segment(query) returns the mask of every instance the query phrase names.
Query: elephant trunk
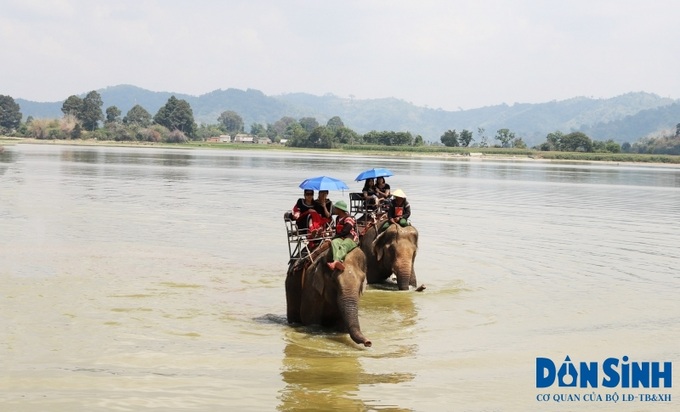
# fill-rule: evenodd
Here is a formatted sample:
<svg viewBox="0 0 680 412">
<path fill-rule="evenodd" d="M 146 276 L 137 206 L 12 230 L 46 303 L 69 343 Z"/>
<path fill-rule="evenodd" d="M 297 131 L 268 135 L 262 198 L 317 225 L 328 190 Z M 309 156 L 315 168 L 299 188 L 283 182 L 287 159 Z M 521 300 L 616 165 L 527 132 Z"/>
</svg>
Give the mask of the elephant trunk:
<svg viewBox="0 0 680 412">
<path fill-rule="evenodd" d="M 367 347 L 371 346 L 372 342 L 365 337 L 360 330 L 358 315 L 358 296 L 340 296 L 338 299 L 338 305 L 343 321 L 348 332 L 353 341 L 358 344 L 362 344 Z"/>
<path fill-rule="evenodd" d="M 393 271 L 395 274 L 397 279 L 397 283 L 399 290 L 409 290 L 410 279 L 413 270 L 412 259 L 408 258 L 401 256 L 396 258 L 393 267 Z"/>
</svg>

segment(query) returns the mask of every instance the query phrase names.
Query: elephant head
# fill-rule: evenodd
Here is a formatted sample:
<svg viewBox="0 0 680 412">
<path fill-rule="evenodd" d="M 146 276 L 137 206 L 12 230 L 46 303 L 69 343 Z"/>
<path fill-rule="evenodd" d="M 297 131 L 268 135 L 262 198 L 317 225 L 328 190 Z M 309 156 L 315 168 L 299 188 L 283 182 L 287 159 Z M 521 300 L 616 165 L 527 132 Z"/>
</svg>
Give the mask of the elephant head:
<svg viewBox="0 0 680 412">
<path fill-rule="evenodd" d="M 364 337 L 361 331 L 358 317 L 359 299 L 364 290 L 366 283 L 366 262 L 365 253 L 358 247 L 348 253 L 344 261 L 345 269 L 341 271 L 329 269 L 326 263 L 332 261 L 332 252 L 330 248 L 307 266 L 301 265 L 290 265 L 286 281 L 287 315 L 289 323 L 301 323 L 305 325 L 318 325 L 335 328 L 348 332 L 353 341 L 368 347 L 372 345 L 371 341 Z"/>
<path fill-rule="evenodd" d="M 378 233 L 378 225 L 374 226 L 365 233 L 361 242 L 361 246 L 367 257 L 367 277 L 368 283 L 379 283 L 390 277 L 392 273 L 396 274 L 398 289 L 403 290 L 408 290 L 410 285 L 417 288 L 417 283 L 414 264 L 418 246 L 418 230 L 413 226 L 407 226 L 403 227 L 398 224 L 392 224 L 381 233 Z"/>
</svg>

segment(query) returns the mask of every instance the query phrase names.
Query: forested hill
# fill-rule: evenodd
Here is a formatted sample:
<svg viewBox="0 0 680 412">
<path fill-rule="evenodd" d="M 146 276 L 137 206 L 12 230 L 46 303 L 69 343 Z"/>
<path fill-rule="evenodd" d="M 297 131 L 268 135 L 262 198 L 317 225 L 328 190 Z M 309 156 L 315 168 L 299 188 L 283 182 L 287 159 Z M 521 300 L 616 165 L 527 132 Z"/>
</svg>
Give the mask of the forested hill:
<svg viewBox="0 0 680 412">
<path fill-rule="evenodd" d="M 322 125 L 331 117 L 339 116 L 346 126 L 361 134 L 374 130 L 408 131 L 429 141 L 438 141 L 444 132 L 451 129 L 459 131 L 466 129 L 477 134 L 479 128 L 483 128 L 486 135 L 492 139 L 498 129 L 507 128 L 531 146 L 544 141 L 547 134 L 558 130 L 563 132 L 582 131 L 595 140 L 612 139 L 620 143 L 636 141 L 645 136 L 665 130 L 674 130 L 680 121 L 680 101 L 642 92 L 629 93 L 608 99 L 597 99 L 578 97 L 566 100 L 534 104 L 516 103 L 512 105 L 503 104 L 467 110 L 451 111 L 416 106 L 403 100 L 392 98 L 362 100 L 338 97 L 333 95 L 316 96 L 302 93 L 268 96 L 257 90 L 249 89 L 244 91 L 236 89 L 218 90 L 198 96 L 167 92 L 155 92 L 129 85 L 120 85 L 97 90 L 104 103 L 103 111 L 110 106 L 117 106 L 124 114 L 137 103 L 153 115 L 172 96 L 185 100 L 191 105 L 196 123 L 215 124 L 221 112 L 231 110 L 241 115 L 248 130 L 252 123 L 272 123 L 287 115 L 295 118 L 314 117 Z M 62 102 L 40 103 L 16 98 L 24 117 L 45 118 L 61 117 Z"/>
</svg>

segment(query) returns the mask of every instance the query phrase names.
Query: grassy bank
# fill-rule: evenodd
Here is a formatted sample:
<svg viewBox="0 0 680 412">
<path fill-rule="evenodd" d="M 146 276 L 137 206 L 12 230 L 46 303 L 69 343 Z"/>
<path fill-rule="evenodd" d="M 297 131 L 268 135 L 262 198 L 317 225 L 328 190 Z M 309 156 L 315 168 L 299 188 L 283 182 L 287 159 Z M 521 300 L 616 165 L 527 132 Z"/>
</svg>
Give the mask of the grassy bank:
<svg viewBox="0 0 680 412">
<path fill-rule="evenodd" d="M 0 145 L 28 143 L 37 144 L 63 144 L 132 147 L 196 148 L 223 150 L 253 150 L 299 152 L 319 152 L 323 153 L 404 156 L 439 156 L 484 159 L 533 160 L 595 162 L 640 163 L 651 163 L 675 165 L 680 165 L 680 156 L 630 153 L 595 153 L 573 152 L 548 152 L 525 149 L 451 147 L 437 146 L 421 146 L 417 147 L 407 146 L 353 145 L 347 145 L 333 149 L 323 149 L 291 148 L 276 144 L 268 145 L 259 144 L 203 142 L 173 143 L 127 142 L 87 140 L 40 140 L 36 139 L 4 137 L 0 136 Z"/>
</svg>

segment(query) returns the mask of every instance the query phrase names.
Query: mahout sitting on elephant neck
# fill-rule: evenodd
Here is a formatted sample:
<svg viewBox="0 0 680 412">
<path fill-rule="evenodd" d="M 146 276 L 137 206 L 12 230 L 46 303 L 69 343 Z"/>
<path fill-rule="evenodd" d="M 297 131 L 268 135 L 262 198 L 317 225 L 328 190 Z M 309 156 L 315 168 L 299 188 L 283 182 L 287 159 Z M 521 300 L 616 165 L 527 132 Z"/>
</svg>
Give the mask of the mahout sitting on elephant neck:
<svg viewBox="0 0 680 412">
<path fill-rule="evenodd" d="M 338 216 L 336 223 L 336 233 L 331 242 L 332 252 L 332 260 L 326 264 L 330 270 L 338 270 L 343 271 L 345 268 L 343 262 L 346 255 L 352 250 L 358 246 L 359 238 L 356 220 L 348 214 L 348 209 L 347 204 L 343 201 L 339 201 L 334 204 L 334 209 Z"/>
</svg>

